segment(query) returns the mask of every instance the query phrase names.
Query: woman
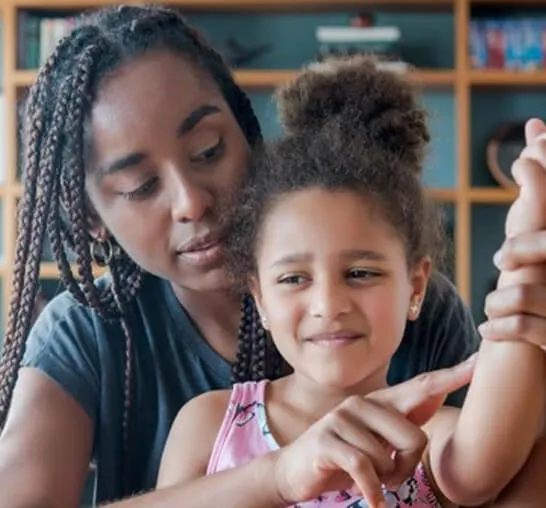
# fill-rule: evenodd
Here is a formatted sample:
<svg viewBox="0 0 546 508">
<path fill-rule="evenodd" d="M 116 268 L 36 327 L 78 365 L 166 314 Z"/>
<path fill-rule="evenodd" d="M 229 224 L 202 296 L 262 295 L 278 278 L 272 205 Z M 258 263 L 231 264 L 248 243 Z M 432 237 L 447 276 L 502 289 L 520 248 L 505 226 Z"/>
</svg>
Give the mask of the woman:
<svg viewBox="0 0 546 508">
<path fill-rule="evenodd" d="M 254 377 L 248 370 L 250 350 L 237 353 L 237 334 L 262 333 L 255 310 L 248 299 L 242 302 L 231 292 L 222 267 L 220 218 L 230 191 L 236 188 L 245 171 L 250 148 L 261 141 L 260 130 L 246 95 L 238 88 L 218 54 L 173 11 L 157 7 L 123 7 L 102 11 L 62 42 L 38 75 L 27 106 L 25 182 L 9 321 L 1 371 L 0 423 L 6 415 L 22 352 L 27 348 L 0 443 L 0 506 L 78 506 L 91 456 L 97 461 L 97 500 L 101 503 L 148 490 L 154 486 L 162 450 L 174 415 L 187 400 L 207 390 L 227 387 L 231 381 Z M 388 376 L 392 384 L 424 371 L 459 363 L 477 348 L 477 338 L 470 316 L 448 281 L 436 274 L 418 323 L 410 326 Z M 243 483 L 257 489 L 258 506 L 273 506 L 280 501 L 268 458 L 223 475 L 177 488 L 138 497 L 113 506 L 208 506 L 228 498 L 241 507 L 235 494 Z M 42 241 L 47 230 L 68 291 L 49 304 L 28 336 Z M 76 253 L 81 282 L 73 279 L 66 261 L 67 246 Z M 93 282 L 91 259 L 108 267 L 112 277 Z M 405 385 L 406 395 L 422 385 L 423 399 L 442 377 L 433 377 L 430 382 Z M 515 305 L 503 310 L 504 315 L 521 315 L 528 307 Z M 267 375 L 275 378 L 280 364 L 271 360 Z M 534 341 L 540 335 L 531 331 L 526 338 Z M 546 315 L 532 303 L 533 314 Z M 520 337 L 515 333 L 502 337 L 511 340 Z M 443 389 L 456 385 L 452 379 Z"/>
</svg>

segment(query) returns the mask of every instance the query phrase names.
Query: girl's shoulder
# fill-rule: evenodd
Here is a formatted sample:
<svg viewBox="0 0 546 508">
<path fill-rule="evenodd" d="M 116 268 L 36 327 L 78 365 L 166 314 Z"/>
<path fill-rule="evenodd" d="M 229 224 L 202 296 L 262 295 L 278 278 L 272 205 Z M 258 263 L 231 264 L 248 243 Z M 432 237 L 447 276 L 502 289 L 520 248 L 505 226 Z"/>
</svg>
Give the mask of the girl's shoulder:
<svg viewBox="0 0 546 508">
<path fill-rule="evenodd" d="M 264 392 L 266 381 L 259 382 L 249 381 L 250 382 L 237 383 L 230 389 L 213 390 L 202 394 L 191 400 L 181 408 L 176 419 L 175 426 L 178 420 L 183 421 L 194 418 L 198 419 L 206 417 L 207 422 L 216 428 L 216 433 L 222 425 L 225 419 L 236 417 L 248 407 L 257 403 L 263 405 L 264 401 Z"/>
<path fill-rule="evenodd" d="M 232 390 L 214 390 L 193 398 L 180 409 L 171 427 L 162 458 L 158 481 L 158 487 L 162 488 L 167 487 L 195 478 L 205 476 L 218 434 L 224 420 L 232 392 Z"/>
</svg>

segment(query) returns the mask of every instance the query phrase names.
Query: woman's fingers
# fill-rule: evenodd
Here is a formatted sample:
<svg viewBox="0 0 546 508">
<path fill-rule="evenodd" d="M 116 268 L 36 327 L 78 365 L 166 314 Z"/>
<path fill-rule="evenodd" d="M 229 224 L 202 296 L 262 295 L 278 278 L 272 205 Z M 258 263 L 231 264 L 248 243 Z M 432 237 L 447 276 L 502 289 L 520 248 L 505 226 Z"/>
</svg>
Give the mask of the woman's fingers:
<svg viewBox="0 0 546 508">
<path fill-rule="evenodd" d="M 525 148 L 517 159 L 512 163 L 511 170 L 512 175 L 517 185 L 521 187 L 521 191 L 530 186 L 537 182 L 542 182 L 542 178 L 545 171 L 544 160 L 544 154 L 546 154 L 546 139 L 540 139 L 540 145 L 533 145 Z"/>
<path fill-rule="evenodd" d="M 523 233 L 511 238 L 506 239 L 501 248 L 494 256 L 494 264 L 501 270 L 514 270 L 520 267 L 524 266 L 542 264 L 546 264 L 546 230 L 540 230 L 535 232 Z"/>
<path fill-rule="evenodd" d="M 522 284 L 500 288 L 487 295 L 485 303 L 485 312 L 489 319 L 493 319 L 522 314 L 546 318 L 546 285 L 532 284 Z"/>
<path fill-rule="evenodd" d="M 523 149 L 519 156 L 520 160 L 521 158 L 530 159 L 536 161 L 546 167 L 546 137 L 545 133 L 541 133 Z"/>
<path fill-rule="evenodd" d="M 484 323 L 479 326 L 479 332 L 485 340 L 508 341 L 521 340 L 546 348 L 546 322 L 545 318 L 519 314 L 490 320 Z"/>
</svg>

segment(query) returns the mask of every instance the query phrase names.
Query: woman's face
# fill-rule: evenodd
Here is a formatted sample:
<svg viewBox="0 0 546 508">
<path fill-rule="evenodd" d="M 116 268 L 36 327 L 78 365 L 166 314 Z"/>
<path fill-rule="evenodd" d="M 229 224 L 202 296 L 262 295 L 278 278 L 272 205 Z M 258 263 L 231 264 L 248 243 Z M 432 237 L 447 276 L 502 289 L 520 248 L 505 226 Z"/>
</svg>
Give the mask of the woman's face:
<svg viewBox="0 0 546 508">
<path fill-rule="evenodd" d="M 101 84 L 91 115 L 90 126 L 92 151 L 86 184 L 91 201 L 104 226 L 134 261 L 147 271 L 170 280 L 179 287 L 199 291 L 225 289 L 227 282 L 224 273 L 222 252 L 219 243 L 222 233 L 219 229 L 220 217 L 231 192 L 239 183 L 247 168 L 249 149 L 245 137 L 230 109 L 212 79 L 179 56 L 167 51 L 156 51 L 139 58 L 117 70 Z"/>
</svg>

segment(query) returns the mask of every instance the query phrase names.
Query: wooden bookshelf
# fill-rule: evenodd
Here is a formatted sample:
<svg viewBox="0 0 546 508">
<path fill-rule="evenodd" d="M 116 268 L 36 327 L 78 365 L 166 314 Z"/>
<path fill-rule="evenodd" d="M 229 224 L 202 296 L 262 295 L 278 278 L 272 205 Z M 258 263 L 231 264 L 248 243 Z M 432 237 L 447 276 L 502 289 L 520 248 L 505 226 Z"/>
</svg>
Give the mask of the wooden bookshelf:
<svg viewBox="0 0 546 508">
<path fill-rule="evenodd" d="M 147 3 L 158 3 L 166 5 L 176 5 L 188 10 L 198 10 L 243 11 L 247 10 L 288 11 L 294 12 L 339 10 L 360 8 L 389 7 L 407 9 L 447 9 L 452 8 L 454 2 L 459 0 L 240 0 L 236 1 L 224 0 L 152 0 Z"/>
<path fill-rule="evenodd" d="M 546 85 L 546 72 L 525 73 L 471 70 L 468 51 L 470 8 L 475 5 L 518 5 L 546 6 L 546 0 L 523 1 L 507 0 L 250 0 L 231 1 L 227 0 L 130 0 L 125 3 L 160 3 L 180 7 L 188 11 L 227 11 L 236 12 L 269 11 L 276 12 L 340 11 L 346 8 L 356 12 L 359 8 L 380 7 L 385 10 L 396 9 L 404 12 L 417 10 L 425 12 L 441 10 L 453 12 L 454 58 L 454 69 L 423 69 L 412 71 L 408 74 L 425 88 L 447 88 L 452 90 L 455 110 L 454 129 L 456 164 L 456 181 L 453 189 L 429 189 L 428 193 L 434 200 L 452 206 L 455 214 L 455 280 L 463 299 L 470 304 L 472 272 L 472 244 L 471 240 L 472 208 L 473 204 L 508 205 L 517 196 L 514 190 L 490 187 L 473 187 L 471 176 L 471 113 L 471 93 L 474 87 L 521 87 Z M 3 281 L 4 317 L 9 303 L 10 278 L 13 267 L 13 247 L 15 240 L 15 213 L 17 199 L 21 196 L 22 188 L 16 177 L 16 130 L 15 105 L 19 93 L 31 84 L 36 74 L 34 70 L 19 70 L 16 65 L 17 16 L 18 10 L 57 10 L 64 13 L 68 10 L 78 11 L 111 4 L 111 0 L 5 0 L 2 4 L 4 19 L 4 73 L 7 108 L 7 132 L 6 181 L 0 185 L 0 198 L 2 202 L 2 230 L 4 250 L 0 271 Z M 287 69 L 270 70 L 254 69 L 235 72 L 236 79 L 245 89 L 266 91 L 294 78 L 296 71 Z M 41 278 L 54 278 L 58 276 L 57 267 L 51 263 L 42 263 Z"/>
<path fill-rule="evenodd" d="M 497 204 L 499 205 L 512 203 L 517 197 L 517 189 L 508 189 L 488 188 L 484 187 L 482 188 L 474 188 L 469 190 L 469 197 L 471 202 L 477 204 Z"/>
<path fill-rule="evenodd" d="M 516 86 L 520 87 L 531 86 L 541 86 L 546 85 L 546 71 L 521 72 L 511 71 L 481 71 L 475 70 L 468 74 L 470 83 L 471 85 L 480 86 Z"/>
<path fill-rule="evenodd" d="M 59 278 L 59 271 L 56 263 L 48 262 L 44 262 L 41 266 L 40 273 L 40 277 L 44 279 L 55 279 Z M 105 269 L 97 267 L 95 267 L 93 272 L 96 277 L 103 275 L 105 273 Z M 72 271 L 77 274 L 77 268 L 72 266 Z"/>
<path fill-rule="evenodd" d="M 237 82 L 243 87 L 249 89 L 270 89 L 281 85 L 295 78 L 297 74 L 298 70 L 265 70 L 256 69 L 252 70 L 240 70 L 234 72 Z M 426 86 L 434 87 L 437 86 L 452 86 L 455 82 L 455 75 L 454 71 L 448 70 L 416 70 L 408 73 L 416 81 Z M 12 84 L 17 87 L 23 88 L 31 85 L 34 80 L 37 72 L 33 70 L 18 70 L 10 74 L 13 80 Z"/>
</svg>

